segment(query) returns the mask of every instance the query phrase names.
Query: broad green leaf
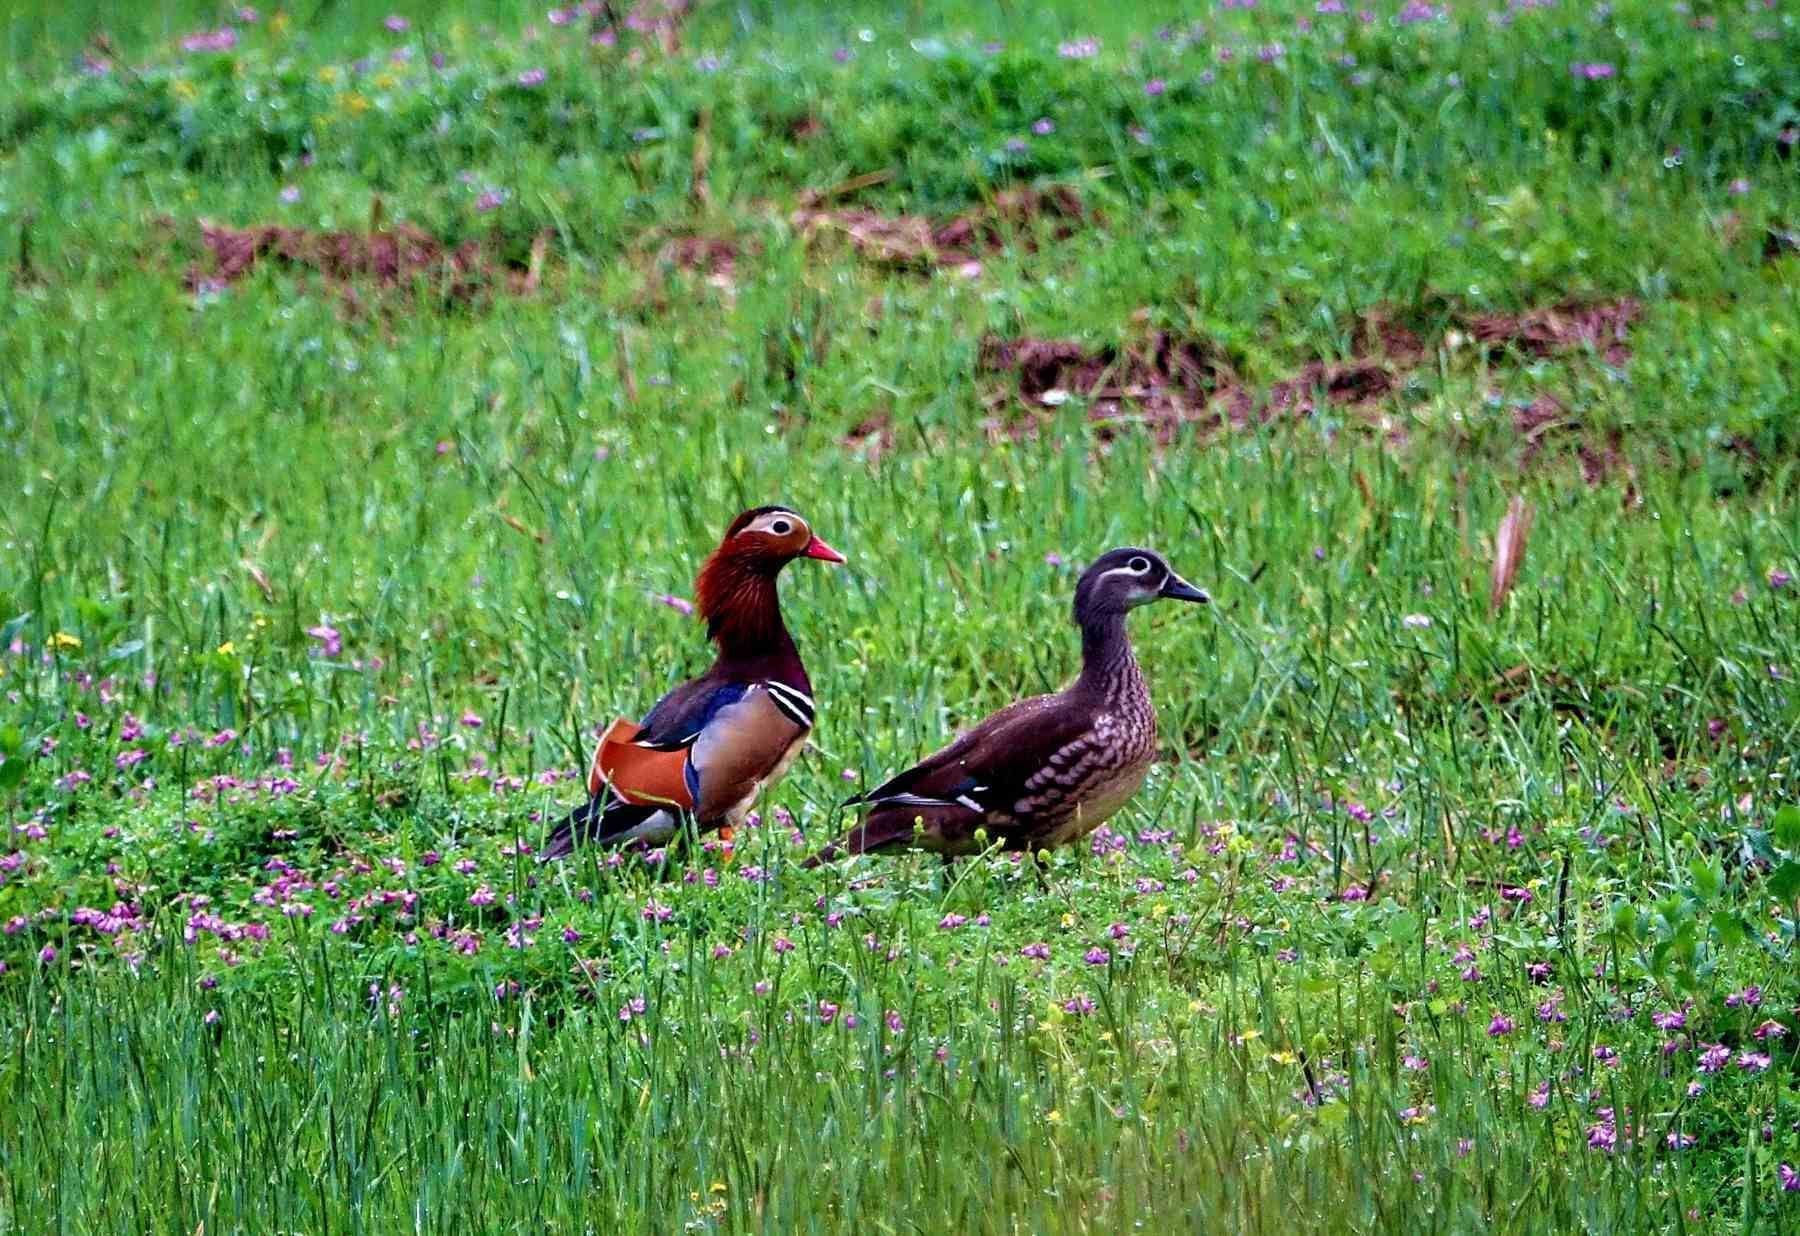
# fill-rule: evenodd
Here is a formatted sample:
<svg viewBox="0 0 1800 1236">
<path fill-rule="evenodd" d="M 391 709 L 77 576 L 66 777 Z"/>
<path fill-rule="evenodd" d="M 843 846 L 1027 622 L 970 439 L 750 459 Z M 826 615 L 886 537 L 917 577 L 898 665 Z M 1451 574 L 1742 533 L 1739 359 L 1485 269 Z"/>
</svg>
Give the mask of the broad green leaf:
<svg viewBox="0 0 1800 1236">
<path fill-rule="evenodd" d="M 1788 804 L 1775 813 L 1770 832 L 1775 844 L 1785 850 L 1800 850 L 1800 805 Z"/>
<path fill-rule="evenodd" d="M 1390 918 L 1386 926 L 1386 933 L 1389 939 L 1397 943 L 1405 943 L 1417 939 L 1421 924 L 1421 918 L 1415 911 L 1403 910 Z"/>
<path fill-rule="evenodd" d="M 1767 879 L 1766 885 L 1771 895 L 1785 903 L 1792 902 L 1800 895 L 1800 861 L 1790 859 L 1777 866 Z"/>
<path fill-rule="evenodd" d="M 17 726 L 8 725 L 0 728 L 0 754 L 10 755 L 20 750 L 23 744 L 23 734 Z"/>
<path fill-rule="evenodd" d="M 1720 945 L 1726 948 L 1735 948 L 1742 944 L 1748 935 L 1747 927 L 1740 916 L 1732 911 L 1721 910 L 1715 912 L 1711 919 L 1711 928 Z"/>
<path fill-rule="evenodd" d="M 1703 899 L 1712 899 L 1719 895 L 1724 885 L 1724 876 L 1716 858 L 1709 861 L 1702 860 L 1698 855 L 1688 862 L 1688 871 L 1693 880 L 1695 889 Z"/>
<path fill-rule="evenodd" d="M 27 762 L 24 758 L 8 758 L 4 763 L 0 763 L 0 790 L 9 790 L 15 788 L 23 781 L 27 768 Z"/>
<path fill-rule="evenodd" d="M 1691 965 L 1697 953 L 1699 934 L 1696 922 L 1691 918 L 1683 921 L 1670 942 L 1674 957 L 1683 965 Z"/>
</svg>

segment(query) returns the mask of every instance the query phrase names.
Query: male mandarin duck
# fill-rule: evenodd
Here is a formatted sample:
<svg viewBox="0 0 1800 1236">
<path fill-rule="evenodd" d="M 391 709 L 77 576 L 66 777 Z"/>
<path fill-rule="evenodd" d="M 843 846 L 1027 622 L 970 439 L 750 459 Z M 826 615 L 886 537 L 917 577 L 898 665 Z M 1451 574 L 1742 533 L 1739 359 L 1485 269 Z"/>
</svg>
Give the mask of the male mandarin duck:
<svg viewBox="0 0 1800 1236">
<path fill-rule="evenodd" d="M 1108 551 L 1084 572 L 1076 589 L 1073 614 L 1082 636 L 1082 669 L 1075 681 L 1061 692 L 1020 701 L 990 716 L 948 746 L 848 804 L 867 804 L 867 818 L 845 836 L 805 861 L 808 868 L 850 854 L 900 850 L 916 846 L 948 856 L 973 853 L 996 841 L 1006 850 L 1035 850 L 1073 842 L 1092 831 L 1124 804 L 1144 781 L 1155 754 L 1156 721 L 1151 699 L 1125 630 L 1129 610 L 1160 598 L 1205 603 L 1211 598 L 1176 574 L 1159 554 L 1147 549 L 1128 547 Z M 977 829 L 986 829 L 987 843 L 976 838 Z"/>
<path fill-rule="evenodd" d="M 578 845 L 661 844 L 675 835 L 688 815 L 701 833 L 721 829 L 725 838 L 749 811 L 762 787 L 782 777 L 813 728 L 814 706 L 809 678 L 781 613 L 775 580 L 783 568 L 798 557 L 843 564 L 844 557 L 815 535 L 802 517 L 785 506 L 762 506 L 739 515 L 696 577 L 697 608 L 719 653 L 706 673 L 671 690 L 635 725 L 621 718 L 610 726 L 596 747 L 588 779 L 589 802 L 569 814 L 550 835 L 542 853 L 546 859 L 567 856 Z"/>
</svg>

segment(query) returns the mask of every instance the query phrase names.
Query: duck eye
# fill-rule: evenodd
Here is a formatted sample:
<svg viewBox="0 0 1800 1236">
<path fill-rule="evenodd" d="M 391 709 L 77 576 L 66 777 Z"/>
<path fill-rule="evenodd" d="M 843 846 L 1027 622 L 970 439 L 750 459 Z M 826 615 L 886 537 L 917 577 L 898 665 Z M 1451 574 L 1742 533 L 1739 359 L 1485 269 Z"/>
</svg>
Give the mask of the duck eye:
<svg viewBox="0 0 1800 1236">
<path fill-rule="evenodd" d="M 1150 563 L 1146 558 L 1139 556 L 1132 559 L 1129 564 L 1129 567 L 1133 572 L 1141 574 L 1146 573 L 1150 570 Z"/>
<path fill-rule="evenodd" d="M 791 530 L 791 524 L 785 520 L 776 520 L 770 526 L 770 531 L 776 535 L 787 535 Z"/>
</svg>

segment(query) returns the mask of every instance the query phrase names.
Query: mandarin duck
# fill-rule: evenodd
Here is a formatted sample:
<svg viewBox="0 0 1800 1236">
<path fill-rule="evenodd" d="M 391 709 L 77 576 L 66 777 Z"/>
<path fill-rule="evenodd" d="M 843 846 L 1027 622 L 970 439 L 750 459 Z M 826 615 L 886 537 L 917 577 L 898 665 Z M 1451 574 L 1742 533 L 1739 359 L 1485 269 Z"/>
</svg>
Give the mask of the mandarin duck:
<svg viewBox="0 0 1800 1236">
<path fill-rule="evenodd" d="M 1144 781 L 1155 754 L 1156 722 L 1152 701 L 1125 631 L 1125 615 L 1133 608 L 1161 598 L 1206 603 L 1211 597 L 1177 575 L 1160 555 L 1148 549 L 1125 547 L 1106 552 L 1082 574 L 1075 593 L 1073 615 L 1082 637 L 1082 670 L 1073 683 L 1060 692 L 1020 701 L 990 716 L 937 753 L 846 804 L 867 806 L 864 821 L 802 864 L 810 868 L 846 855 L 900 850 L 915 846 L 950 856 L 978 852 L 995 842 L 1007 850 L 1036 850 L 1073 842 L 1094 830 L 1125 803 Z"/>
<path fill-rule="evenodd" d="M 740 514 L 696 576 L 697 608 L 719 653 L 707 672 L 670 690 L 637 724 L 616 719 L 598 742 L 588 776 L 589 802 L 571 812 L 550 835 L 541 854 L 547 859 L 566 856 L 579 845 L 661 844 L 672 838 L 690 816 L 701 833 L 720 829 L 726 840 L 749 811 L 762 787 L 780 779 L 801 749 L 813 726 L 814 706 L 809 678 L 780 611 L 776 580 L 784 566 L 801 557 L 843 564 L 844 557 L 815 535 L 802 517 L 785 506 L 762 506 Z"/>
</svg>

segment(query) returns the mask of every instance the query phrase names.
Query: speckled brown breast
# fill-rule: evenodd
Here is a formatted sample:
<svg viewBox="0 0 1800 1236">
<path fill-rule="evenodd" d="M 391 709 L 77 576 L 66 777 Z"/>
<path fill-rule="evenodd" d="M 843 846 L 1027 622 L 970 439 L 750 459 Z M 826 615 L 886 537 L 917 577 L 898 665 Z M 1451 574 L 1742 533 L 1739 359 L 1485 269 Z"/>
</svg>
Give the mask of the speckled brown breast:
<svg viewBox="0 0 1800 1236">
<path fill-rule="evenodd" d="M 1027 780 L 1024 794 L 1013 806 L 1014 818 L 1039 839 L 1037 845 L 1058 845 L 1073 841 L 1094 830 L 1121 807 L 1142 784 L 1155 757 L 1156 719 L 1146 686 L 1133 663 L 1128 663 L 1089 732 L 1053 753 L 1044 769 Z"/>
</svg>

